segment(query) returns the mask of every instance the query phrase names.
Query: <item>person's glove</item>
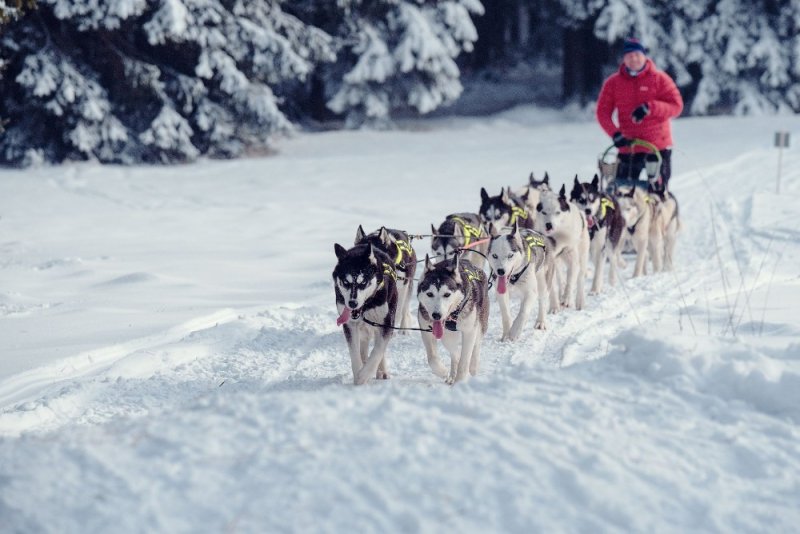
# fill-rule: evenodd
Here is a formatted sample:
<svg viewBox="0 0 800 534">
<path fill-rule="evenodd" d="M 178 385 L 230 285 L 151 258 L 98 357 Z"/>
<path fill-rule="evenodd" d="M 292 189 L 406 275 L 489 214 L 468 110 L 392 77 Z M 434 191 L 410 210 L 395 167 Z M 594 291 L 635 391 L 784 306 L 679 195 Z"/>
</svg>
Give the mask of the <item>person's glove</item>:
<svg viewBox="0 0 800 534">
<path fill-rule="evenodd" d="M 636 108 L 635 108 L 631 115 L 633 122 L 637 124 L 641 122 L 650 112 L 649 106 L 645 102 Z"/>
<path fill-rule="evenodd" d="M 625 147 L 630 145 L 631 141 L 623 136 L 621 132 L 618 131 L 613 134 L 612 138 L 614 145 L 618 148 Z"/>
</svg>

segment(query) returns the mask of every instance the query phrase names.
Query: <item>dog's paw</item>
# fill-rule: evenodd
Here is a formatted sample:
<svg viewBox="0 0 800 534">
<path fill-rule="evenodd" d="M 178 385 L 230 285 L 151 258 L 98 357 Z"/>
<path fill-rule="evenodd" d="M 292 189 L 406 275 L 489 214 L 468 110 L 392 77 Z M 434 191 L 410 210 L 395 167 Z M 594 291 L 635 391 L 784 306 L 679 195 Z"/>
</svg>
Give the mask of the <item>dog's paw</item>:
<svg viewBox="0 0 800 534">
<path fill-rule="evenodd" d="M 438 366 L 431 366 L 431 368 L 433 372 L 436 376 L 440 378 L 445 379 L 448 377 L 449 373 L 448 369 L 443 365 L 439 364 Z"/>
<path fill-rule="evenodd" d="M 517 341 L 520 337 L 522 328 L 519 326 L 514 325 L 511 330 L 507 336 L 507 340 L 512 342 Z"/>
<path fill-rule="evenodd" d="M 534 327 L 537 330 L 547 330 L 547 326 L 545 320 L 540 320 L 542 321 L 537 320 Z"/>
<path fill-rule="evenodd" d="M 378 370 L 376 373 L 376 379 L 381 380 L 386 380 L 390 379 L 390 375 L 388 371 L 384 371 Z"/>
<path fill-rule="evenodd" d="M 455 383 L 456 379 L 455 375 L 451 375 L 448 375 L 444 382 L 448 385 L 452 385 Z"/>
</svg>

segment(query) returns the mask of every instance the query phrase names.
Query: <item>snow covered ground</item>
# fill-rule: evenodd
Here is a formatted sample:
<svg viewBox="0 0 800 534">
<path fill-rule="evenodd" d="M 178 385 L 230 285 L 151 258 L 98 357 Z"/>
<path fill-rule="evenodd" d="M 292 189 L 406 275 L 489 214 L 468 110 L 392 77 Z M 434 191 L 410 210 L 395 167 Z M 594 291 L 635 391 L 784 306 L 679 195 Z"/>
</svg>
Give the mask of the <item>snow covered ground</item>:
<svg viewBox="0 0 800 534">
<path fill-rule="evenodd" d="M 391 380 L 354 388 L 346 347 L 336 320 L 332 283 L 333 243 L 350 244 L 360 223 L 369 231 L 383 225 L 422 234 L 452 211 L 477 211 L 481 185 L 493 192 L 547 171 L 555 184 L 592 176 L 596 155 L 609 143 L 589 117 L 525 107 L 483 119 L 437 119 L 392 132 L 336 132 L 297 136 L 272 157 L 164 168 L 81 165 L 0 172 L 0 532 L 426 532 L 796 531 L 800 522 L 800 236 L 796 225 L 800 192 L 800 125 L 796 117 L 682 119 L 675 122 L 674 189 L 684 219 L 675 272 L 631 280 L 587 299 L 587 309 L 551 316 L 547 332 L 526 330 L 517 344 L 499 342 L 500 321 L 494 303 L 479 376 L 450 388 L 430 372 L 418 334 L 398 336 L 389 345 Z M 790 130 L 795 146 L 784 152 L 781 194 L 776 194 L 777 150 L 772 147 L 773 132 Z M 428 241 L 415 241 L 418 254 L 426 253 Z"/>
</svg>

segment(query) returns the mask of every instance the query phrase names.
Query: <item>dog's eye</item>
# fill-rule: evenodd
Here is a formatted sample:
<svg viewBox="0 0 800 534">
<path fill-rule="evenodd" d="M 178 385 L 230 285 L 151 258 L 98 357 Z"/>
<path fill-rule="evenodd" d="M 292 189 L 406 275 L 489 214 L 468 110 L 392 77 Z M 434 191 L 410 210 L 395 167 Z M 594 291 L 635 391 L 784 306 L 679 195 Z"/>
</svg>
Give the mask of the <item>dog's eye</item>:
<svg viewBox="0 0 800 534">
<path fill-rule="evenodd" d="M 425 294 L 429 297 L 432 298 L 434 297 L 434 294 L 433 293 L 429 291 Z"/>
<path fill-rule="evenodd" d="M 513 253 L 509 253 L 507 257 L 509 259 L 513 258 L 514 254 Z"/>
<path fill-rule="evenodd" d="M 443 297 L 447 298 L 452 295 L 451 294 L 450 292 L 447 292 L 443 294 Z"/>
<path fill-rule="evenodd" d="M 497 259 L 498 259 L 498 255 L 496 254 L 492 254 L 492 258 Z"/>
</svg>

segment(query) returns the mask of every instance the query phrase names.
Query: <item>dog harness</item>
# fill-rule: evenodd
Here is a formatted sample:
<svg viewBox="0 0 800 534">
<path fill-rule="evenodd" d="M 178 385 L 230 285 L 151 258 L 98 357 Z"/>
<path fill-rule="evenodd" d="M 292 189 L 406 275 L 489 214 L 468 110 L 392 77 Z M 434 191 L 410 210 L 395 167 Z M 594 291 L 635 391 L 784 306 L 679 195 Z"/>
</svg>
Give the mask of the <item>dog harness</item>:
<svg viewBox="0 0 800 534">
<path fill-rule="evenodd" d="M 461 269 L 466 278 L 468 285 L 466 294 L 464 299 L 457 309 L 448 316 L 447 320 L 445 320 L 444 325 L 446 329 L 454 332 L 457 331 L 457 323 L 459 314 L 462 312 L 469 300 L 472 292 L 472 282 L 475 280 L 481 280 L 480 274 L 476 271 L 472 270 L 467 267 L 462 267 Z"/>
<path fill-rule="evenodd" d="M 508 226 L 513 226 L 515 222 L 516 222 L 518 218 L 526 220 L 528 219 L 528 212 L 523 208 L 516 206 L 511 207 L 512 215 Z"/>
<path fill-rule="evenodd" d="M 397 247 L 398 251 L 395 260 L 395 265 L 400 265 L 406 255 L 410 257 L 414 252 L 414 251 L 410 244 L 403 240 L 396 240 L 395 243 Z"/>
<path fill-rule="evenodd" d="M 509 277 L 509 283 L 514 284 L 517 282 L 526 271 L 531 264 L 531 259 L 533 248 L 545 248 L 545 243 L 544 238 L 538 235 L 532 234 L 524 237 L 527 247 L 527 262 L 524 268 L 520 272 Z"/>
<path fill-rule="evenodd" d="M 477 239 L 481 237 L 484 233 L 483 228 L 474 226 L 468 223 L 467 221 L 460 217 L 454 217 L 451 219 L 461 225 L 464 237 L 464 247 L 468 247 L 473 237 Z"/>
</svg>

